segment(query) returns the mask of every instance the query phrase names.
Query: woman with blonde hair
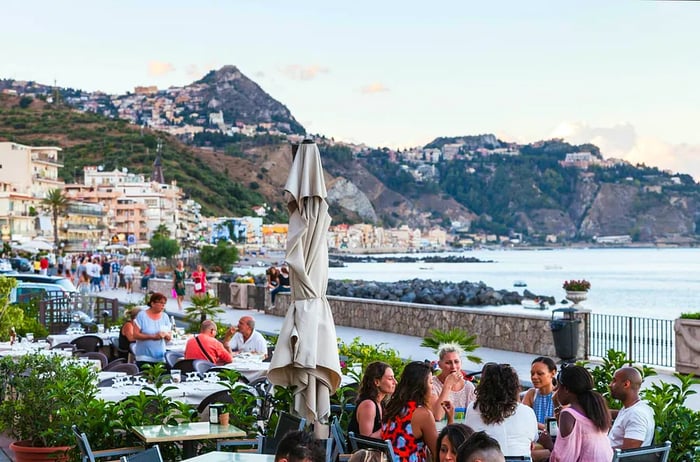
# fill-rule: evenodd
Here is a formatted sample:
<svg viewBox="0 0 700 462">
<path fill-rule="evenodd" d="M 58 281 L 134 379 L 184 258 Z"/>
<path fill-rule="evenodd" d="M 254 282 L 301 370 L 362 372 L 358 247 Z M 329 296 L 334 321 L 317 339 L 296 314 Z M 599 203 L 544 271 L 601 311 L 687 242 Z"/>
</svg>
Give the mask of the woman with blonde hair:
<svg viewBox="0 0 700 462">
<path fill-rule="evenodd" d="M 431 408 L 436 420 L 441 420 L 445 415 L 443 403 L 449 401 L 456 414 L 455 419 L 463 419 L 466 408 L 475 398 L 475 386 L 470 382 L 465 380 L 465 376 L 462 370 L 461 356 L 464 352 L 460 345 L 453 343 L 445 343 L 439 345 L 438 357 L 438 366 L 440 370 L 440 374 L 432 377 L 432 391 L 433 399 Z"/>
</svg>

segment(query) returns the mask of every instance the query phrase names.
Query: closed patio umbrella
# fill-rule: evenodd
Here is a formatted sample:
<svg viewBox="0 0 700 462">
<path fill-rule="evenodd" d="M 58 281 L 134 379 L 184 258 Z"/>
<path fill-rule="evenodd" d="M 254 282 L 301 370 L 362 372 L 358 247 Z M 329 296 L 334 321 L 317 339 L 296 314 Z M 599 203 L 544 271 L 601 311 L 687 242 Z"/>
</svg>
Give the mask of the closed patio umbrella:
<svg viewBox="0 0 700 462">
<path fill-rule="evenodd" d="M 328 438 L 328 421 L 330 414 L 330 397 L 340 385 L 341 376 L 336 333 L 332 314 L 326 296 L 328 277 L 328 259 L 327 232 L 331 221 L 326 200 L 326 190 L 319 150 L 316 144 L 304 142 L 296 153 L 285 188 L 289 195 L 288 207 L 290 213 L 287 248 L 285 259 L 290 269 L 291 302 L 281 329 L 268 374 L 269 380 L 275 385 L 296 387 L 294 391 L 296 412 L 314 424 L 316 436 Z"/>
</svg>

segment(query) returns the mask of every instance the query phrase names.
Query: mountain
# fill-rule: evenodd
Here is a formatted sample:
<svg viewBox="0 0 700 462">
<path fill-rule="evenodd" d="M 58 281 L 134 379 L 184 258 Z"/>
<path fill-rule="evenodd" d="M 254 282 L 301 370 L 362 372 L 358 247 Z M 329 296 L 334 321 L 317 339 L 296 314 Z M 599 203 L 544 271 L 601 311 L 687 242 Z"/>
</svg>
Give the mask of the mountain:
<svg viewBox="0 0 700 462">
<path fill-rule="evenodd" d="M 320 135 L 316 140 L 323 159 L 333 223 L 369 222 L 388 226 L 407 225 L 426 229 L 436 225 L 454 228 L 457 232 L 519 237 L 530 243 L 589 241 L 600 236 L 625 235 L 638 242 L 694 245 L 700 236 L 700 187 L 689 175 L 668 173 L 642 165 L 633 166 L 621 161 L 605 160 L 598 147 L 590 144 L 572 145 L 558 139 L 521 144 L 501 140 L 491 134 L 440 137 L 420 148 L 398 151 L 337 143 Z M 10 89 L 20 96 L 0 96 L 0 137 L 28 144 L 56 144 L 64 148 L 63 178 L 71 182 L 84 165 L 103 165 L 105 169 L 127 167 L 132 171 L 150 173 L 158 137 L 164 140 L 165 181 L 176 180 L 186 193 L 203 204 L 205 213 L 223 215 L 250 215 L 253 205 L 268 204 L 271 221 L 286 221 L 286 208 L 282 193 L 291 162 L 291 147 L 284 134 L 304 132 L 285 106 L 273 99 L 233 66 L 226 66 L 187 86 L 165 90 L 140 89 L 134 94 L 105 96 L 68 89 L 57 89 L 30 82 L 0 81 L 0 88 Z M 187 137 L 139 127 L 144 124 L 179 133 L 184 128 L 192 129 Z M 117 119 L 124 116 L 139 126 Z M 60 93 L 54 104 L 45 102 Z M 75 104 L 81 111 L 69 108 L 66 104 Z"/>
</svg>

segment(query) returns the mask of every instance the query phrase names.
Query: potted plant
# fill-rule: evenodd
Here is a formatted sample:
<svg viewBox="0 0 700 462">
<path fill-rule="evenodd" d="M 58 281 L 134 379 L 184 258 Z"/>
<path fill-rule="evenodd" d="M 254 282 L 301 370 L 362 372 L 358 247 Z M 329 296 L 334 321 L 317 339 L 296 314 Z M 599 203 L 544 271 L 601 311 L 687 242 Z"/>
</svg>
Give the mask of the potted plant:
<svg viewBox="0 0 700 462">
<path fill-rule="evenodd" d="M 88 411 L 89 403 L 95 399 L 96 391 L 96 373 L 82 364 L 68 360 L 61 356 L 48 356 L 40 354 L 28 354 L 17 358 L 6 357 L 0 358 L 0 433 L 4 432 L 16 441 L 9 446 L 15 453 L 17 462 L 43 460 L 67 460 L 67 452 L 74 444 L 74 437 L 71 428 L 72 424 L 80 424 Z"/>
<path fill-rule="evenodd" d="M 700 375 L 700 312 L 694 313 L 682 313 L 680 318 L 676 319 L 674 323 L 676 352 L 676 371 L 680 373 L 689 374 Z"/>
<path fill-rule="evenodd" d="M 566 298 L 574 303 L 573 308 L 579 307 L 580 302 L 584 301 L 587 297 L 587 293 L 591 286 L 590 282 L 584 279 L 577 280 L 573 279 L 564 281 L 562 288 L 566 291 Z"/>
</svg>

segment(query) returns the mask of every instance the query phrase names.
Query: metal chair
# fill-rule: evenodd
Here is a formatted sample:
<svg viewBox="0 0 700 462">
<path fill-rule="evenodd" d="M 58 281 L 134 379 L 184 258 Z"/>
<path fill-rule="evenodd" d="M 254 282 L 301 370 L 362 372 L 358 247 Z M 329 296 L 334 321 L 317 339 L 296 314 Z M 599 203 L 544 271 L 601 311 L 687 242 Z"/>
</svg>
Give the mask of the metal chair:
<svg viewBox="0 0 700 462">
<path fill-rule="evenodd" d="M 344 433 L 337 416 L 333 416 L 330 426 L 330 433 L 334 443 L 333 453 L 331 457 L 332 461 L 344 462 L 350 459 L 351 454 L 348 449 L 346 438 L 344 437 Z"/>
<path fill-rule="evenodd" d="M 349 432 L 348 436 L 353 452 L 354 452 L 360 449 L 370 449 L 382 451 L 387 457 L 388 461 L 394 460 L 394 451 L 390 440 L 383 440 L 361 436 L 356 436 L 353 432 Z"/>
<path fill-rule="evenodd" d="M 194 367 L 194 361 L 197 360 L 189 359 L 180 359 L 176 361 L 172 367 L 172 369 L 176 369 L 180 370 L 183 375 L 190 372 L 197 372 Z"/>
<path fill-rule="evenodd" d="M 72 340 L 70 343 L 76 346 L 77 349 L 86 352 L 98 352 L 104 345 L 102 338 L 96 335 L 83 335 Z"/>
<path fill-rule="evenodd" d="M 131 456 L 122 456 L 120 460 L 122 462 L 163 462 L 158 445 L 154 445 L 154 446 L 142 452 L 135 454 Z"/>
<path fill-rule="evenodd" d="M 288 433 L 292 431 L 299 431 L 303 430 L 306 424 L 306 419 L 301 417 L 295 416 L 286 412 L 280 412 L 273 438 L 264 438 L 263 443 L 259 447 L 259 454 L 275 454 L 280 440 Z"/>
<path fill-rule="evenodd" d="M 125 364 L 126 362 L 125 358 L 120 357 L 111 361 L 105 366 L 101 369 L 104 371 L 111 371 L 113 367 L 117 365 L 118 364 Z"/>
<path fill-rule="evenodd" d="M 72 430 L 75 436 L 76 442 L 81 454 L 81 462 L 95 462 L 96 459 L 109 457 L 112 460 L 119 456 L 137 453 L 144 450 L 140 447 L 127 447 L 94 451 L 92 450 L 88 439 L 85 433 L 81 432 L 76 425 L 72 425 Z"/>
<path fill-rule="evenodd" d="M 195 371 L 199 373 L 199 375 L 203 377 L 205 372 L 207 372 L 216 365 L 211 362 L 206 360 L 198 359 L 193 361 L 193 367 Z"/>
<path fill-rule="evenodd" d="M 101 370 L 105 370 L 105 367 L 108 365 L 109 361 L 106 355 L 100 352 L 87 352 L 78 354 L 78 358 L 85 358 L 93 360 L 100 360 L 101 366 Z"/>
<path fill-rule="evenodd" d="M 623 450 L 619 449 L 614 450 L 612 462 L 623 460 L 629 462 L 666 462 L 668 459 L 671 447 L 671 442 L 666 440 L 663 444 Z"/>
<path fill-rule="evenodd" d="M 68 342 L 62 342 L 52 346 L 50 349 L 52 350 L 56 350 L 71 349 L 74 353 L 76 350 L 76 345 Z"/>
<path fill-rule="evenodd" d="M 184 358 L 184 353 L 179 351 L 169 351 L 169 350 L 165 352 L 165 361 L 168 368 L 169 369 L 175 368 L 174 365 L 177 361 Z"/>
<path fill-rule="evenodd" d="M 117 372 L 123 372 L 129 375 L 135 375 L 139 373 L 139 368 L 133 363 L 123 363 L 121 364 L 117 364 L 111 367 L 108 371 Z"/>
</svg>

